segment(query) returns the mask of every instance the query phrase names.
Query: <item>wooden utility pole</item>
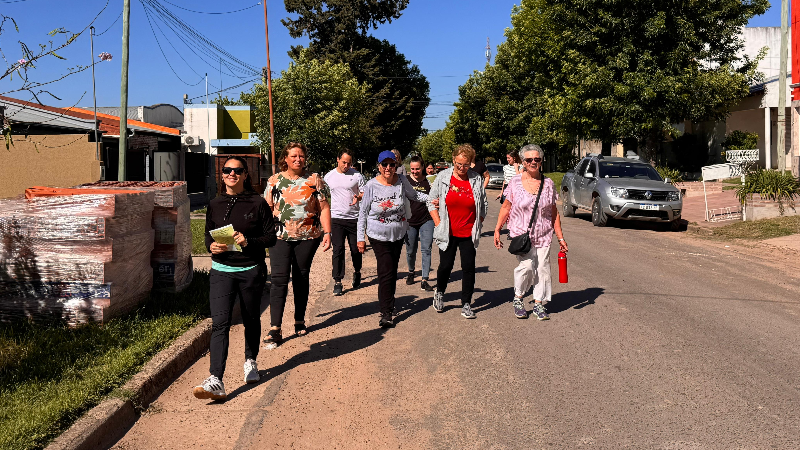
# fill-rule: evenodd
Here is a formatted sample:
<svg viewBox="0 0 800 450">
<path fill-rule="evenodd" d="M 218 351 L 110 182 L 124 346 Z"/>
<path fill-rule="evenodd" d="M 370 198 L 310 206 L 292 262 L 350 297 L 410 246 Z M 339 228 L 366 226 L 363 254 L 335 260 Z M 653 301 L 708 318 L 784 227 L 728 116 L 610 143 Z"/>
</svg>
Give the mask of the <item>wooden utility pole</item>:
<svg viewBox="0 0 800 450">
<path fill-rule="evenodd" d="M 95 28 L 92 25 L 90 28 L 90 47 L 92 66 L 93 99 L 94 117 L 94 136 L 96 144 L 96 158 L 98 161 L 102 161 L 100 150 L 100 142 L 98 133 L 97 116 L 96 95 L 95 72 L 95 59 L 93 45 L 93 37 Z"/>
<path fill-rule="evenodd" d="M 272 174 L 276 173 L 275 147 L 274 128 L 273 102 L 272 97 L 271 77 L 270 58 L 268 30 L 267 5 L 267 0 L 261 0 L 264 8 L 265 26 L 266 46 L 267 62 L 266 75 L 268 91 L 268 98 L 270 122 L 271 161 L 272 170 Z"/>
<path fill-rule="evenodd" d="M 125 181 L 126 177 L 127 130 L 127 114 L 128 92 L 128 73 L 129 51 L 129 31 L 130 9 L 130 0 L 124 0 L 123 7 L 123 25 L 122 48 L 121 94 L 120 109 L 120 118 L 119 152 L 118 181 Z"/>
<path fill-rule="evenodd" d="M 777 143 L 778 170 L 782 173 L 785 169 L 786 155 L 785 140 L 786 130 L 785 126 L 786 94 L 787 61 L 788 57 L 788 0 L 781 0 L 781 38 L 778 95 Z"/>
</svg>

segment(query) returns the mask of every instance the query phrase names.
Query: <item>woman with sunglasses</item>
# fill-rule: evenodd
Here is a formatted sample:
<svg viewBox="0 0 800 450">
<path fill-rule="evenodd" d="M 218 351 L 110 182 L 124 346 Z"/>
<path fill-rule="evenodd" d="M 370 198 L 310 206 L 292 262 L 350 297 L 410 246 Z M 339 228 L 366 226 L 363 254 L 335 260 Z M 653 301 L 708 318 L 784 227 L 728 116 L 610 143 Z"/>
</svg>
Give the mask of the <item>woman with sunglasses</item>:
<svg viewBox="0 0 800 450">
<path fill-rule="evenodd" d="M 260 378 L 256 362 L 261 338 L 261 301 L 266 279 L 265 249 L 274 245 L 276 241 L 275 222 L 267 204 L 253 189 L 244 159 L 237 156 L 229 156 L 222 169 L 222 179 L 225 185 L 225 191 L 210 201 L 207 209 L 205 231 L 205 245 L 212 255 L 209 298 L 212 321 L 212 330 L 210 346 L 210 376 L 200 385 L 194 388 L 194 396 L 201 399 L 223 400 L 227 397 L 222 379 L 227 361 L 232 310 L 237 296 L 241 298 L 240 303 L 245 339 L 244 381 L 249 384 L 258 382 Z M 209 231 L 229 225 L 234 229 L 233 237 L 238 248 L 215 242 Z"/>
<path fill-rule="evenodd" d="M 294 333 L 298 336 L 306 335 L 305 317 L 309 294 L 309 275 L 314 255 L 321 244 L 324 252 L 331 248 L 331 213 L 328 199 L 330 195 L 328 187 L 320 175 L 306 171 L 307 148 L 301 143 L 290 142 L 282 150 L 277 162 L 281 171 L 268 179 L 265 196 L 277 222 L 277 242 L 270 252 L 270 262 L 272 273 L 270 297 L 271 328 L 265 341 L 268 349 L 274 349 L 282 343 L 282 323 L 290 274 L 292 279 L 295 309 L 294 314 Z"/>
<path fill-rule="evenodd" d="M 379 156 L 379 174 L 364 185 L 363 197 L 359 213 L 357 236 L 359 252 L 364 253 L 366 249 L 365 234 L 369 239 L 377 260 L 377 272 L 379 284 L 378 293 L 380 308 L 380 316 L 379 327 L 386 328 L 394 326 L 393 316 L 394 312 L 397 270 L 405 236 L 408 229 L 408 220 L 411 214 L 406 211 L 406 199 L 422 202 L 429 200 L 427 195 L 414 189 L 405 176 L 395 173 L 399 164 L 393 151 L 382 151 Z"/>
<path fill-rule="evenodd" d="M 543 176 L 541 170 L 543 159 L 543 152 L 539 146 L 531 144 L 521 148 L 520 153 L 523 159 L 524 172 L 511 178 L 507 188 L 506 199 L 501 208 L 494 234 L 494 245 L 500 250 L 503 246 L 500 235 L 503 224 L 508 220 L 509 235 L 514 237 L 530 232 L 531 250 L 527 255 L 517 255 L 518 265 L 514 271 L 514 287 L 515 295 L 512 301 L 515 317 L 523 319 L 528 317 L 523 301 L 525 295 L 533 285 L 533 314 L 540 320 L 550 319 L 545 306 L 551 299 L 550 250 L 553 232 L 557 236 L 561 252 L 568 252 L 568 247 L 563 235 L 560 216 L 556 202 L 558 198 L 557 191 L 552 180 Z M 542 182 L 541 191 L 538 208 L 533 226 L 529 230 L 528 227 Z"/>
<path fill-rule="evenodd" d="M 475 157 L 475 150 L 468 144 L 457 146 L 453 153 L 453 167 L 440 172 L 432 185 L 428 207 L 435 226 L 434 237 L 439 248 L 439 266 L 437 272 L 437 280 L 433 298 L 433 308 L 438 312 L 443 312 L 443 297 L 454 265 L 456 252 L 460 253 L 463 276 L 461 294 L 462 316 L 468 319 L 474 319 L 475 315 L 471 308 L 471 304 L 475 281 L 475 259 L 483 222 L 487 212 L 488 203 L 483 185 L 484 177 L 469 168 Z M 433 200 L 438 199 L 438 211 Z"/>
</svg>

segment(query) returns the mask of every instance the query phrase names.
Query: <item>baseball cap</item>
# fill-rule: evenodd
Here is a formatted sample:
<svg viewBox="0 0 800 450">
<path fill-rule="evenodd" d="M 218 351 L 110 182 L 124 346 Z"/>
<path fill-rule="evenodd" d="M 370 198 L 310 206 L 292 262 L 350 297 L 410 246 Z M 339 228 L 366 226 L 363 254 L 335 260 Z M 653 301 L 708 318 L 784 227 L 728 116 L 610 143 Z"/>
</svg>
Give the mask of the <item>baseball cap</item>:
<svg viewBox="0 0 800 450">
<path fill-rule="evenodd" d="M 394 153 L 393 152 L 389 150 L 385 150 L 380 153 L 378 157 L 378 163 L 380 163 L 387 159 L 391 159 L 396 161 L 396 157 Z"/>
</svg>

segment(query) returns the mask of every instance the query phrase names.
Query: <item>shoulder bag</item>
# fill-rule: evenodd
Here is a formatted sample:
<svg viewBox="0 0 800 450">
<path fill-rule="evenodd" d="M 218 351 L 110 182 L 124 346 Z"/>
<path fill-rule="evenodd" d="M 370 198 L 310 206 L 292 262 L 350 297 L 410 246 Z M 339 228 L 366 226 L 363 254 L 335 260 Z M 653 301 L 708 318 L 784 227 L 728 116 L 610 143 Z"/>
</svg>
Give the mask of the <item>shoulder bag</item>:
<svg viewBox="0 0 800 450">
<path fill-rule="evenodd" d="M 534 223 L 538 207 L 542 192 L 545 179 L 544 175 L 542 174 L 540 185 L 530 221 L 526 232 L 518 236 L 512 237 L 508 249 L 509 253 L 520 256 L 524 256 L 531 251 L 530 231 Z"/>
</svg>

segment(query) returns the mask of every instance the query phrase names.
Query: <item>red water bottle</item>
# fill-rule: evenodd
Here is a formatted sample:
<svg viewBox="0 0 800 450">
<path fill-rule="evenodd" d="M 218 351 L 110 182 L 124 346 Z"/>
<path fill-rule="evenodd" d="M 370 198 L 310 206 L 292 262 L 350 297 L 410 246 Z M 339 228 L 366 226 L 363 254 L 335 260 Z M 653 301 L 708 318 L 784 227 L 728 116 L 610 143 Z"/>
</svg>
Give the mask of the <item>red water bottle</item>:
<svg viewBox="0 0 800 450">
<path fill-rule="evenodd" d="M 560 251 L 558 254 L 559 278 L 559 283 L 568 283 L 567 260 L 566 253 Z"/>
</svg>

